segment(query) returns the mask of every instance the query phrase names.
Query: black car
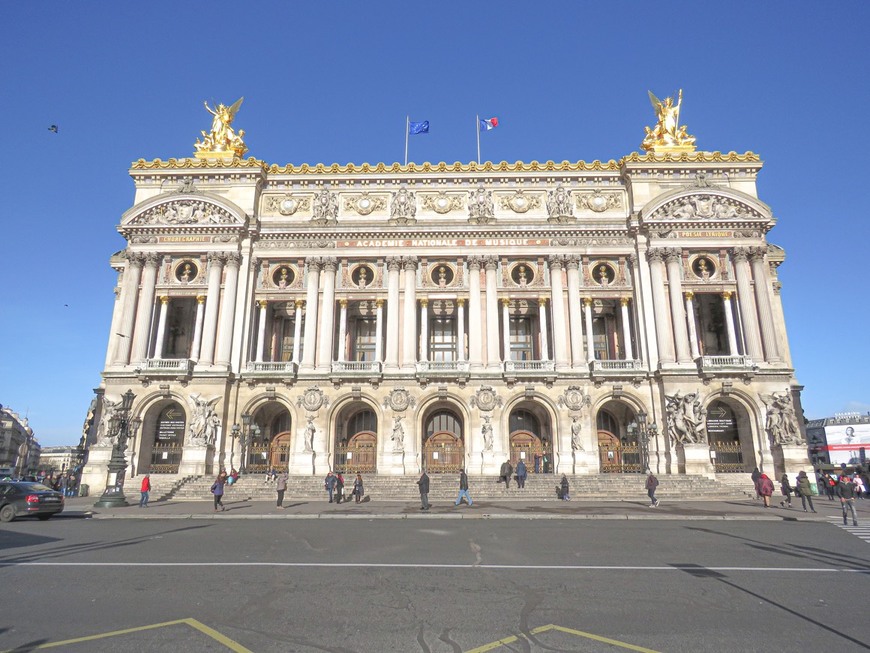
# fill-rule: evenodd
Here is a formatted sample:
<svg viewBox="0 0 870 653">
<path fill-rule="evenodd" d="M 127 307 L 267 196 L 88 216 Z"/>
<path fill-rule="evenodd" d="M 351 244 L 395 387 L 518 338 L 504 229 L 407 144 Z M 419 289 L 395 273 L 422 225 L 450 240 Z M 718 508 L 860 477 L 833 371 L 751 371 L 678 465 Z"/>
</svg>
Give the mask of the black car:
<svg viewBox="0 0 870 653">
<path fill-rule="evenodd" d="M 12 521 L 15 517 L 34 515 L 41 520 L 47 520 L 53 515 L 61 512 L 64 507 L 64 499 L 63 494 L 36 482 L 10 481 L 1 481 L 0 486 L 0 521 L 5 522 Z"/>
</svg>

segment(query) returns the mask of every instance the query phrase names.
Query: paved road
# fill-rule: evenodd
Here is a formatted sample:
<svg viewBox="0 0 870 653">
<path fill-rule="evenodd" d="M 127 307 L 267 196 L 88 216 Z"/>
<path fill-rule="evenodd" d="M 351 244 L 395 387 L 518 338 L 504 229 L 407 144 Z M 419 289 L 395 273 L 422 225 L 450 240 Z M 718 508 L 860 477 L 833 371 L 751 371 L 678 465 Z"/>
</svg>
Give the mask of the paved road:
<svg viewBox="0 0 870 653">
<path fill-rule="evenodd" d="M 870 544 L 822 514 L 822 521 L 768 519 L 524 519 L 384 518 L 374 515 L 347 519 L 68 519 L 14 522 L 0 528 L 0 581 L 4 594 L 0 628 L 0 648 L 28 651 L 43 643 L 88 638 L 52 649 L 67 651 L 163 651 L 347 652 L 620 651 L 722 651 L 869 650 L 870 636 L 858 597 L 870 596 Z"/>
</svg>

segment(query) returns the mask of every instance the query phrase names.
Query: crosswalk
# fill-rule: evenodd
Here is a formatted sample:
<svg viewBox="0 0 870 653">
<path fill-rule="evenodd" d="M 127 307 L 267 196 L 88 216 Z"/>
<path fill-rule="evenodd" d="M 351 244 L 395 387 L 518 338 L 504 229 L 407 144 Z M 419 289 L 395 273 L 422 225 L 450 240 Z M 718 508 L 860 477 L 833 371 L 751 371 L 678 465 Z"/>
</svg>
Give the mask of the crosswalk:
<svg viewBox="0 0 870 653">
<path fill-rule="evenodd" d="M 834 524 L 839 528 L 852 534 L 870 544 L 870 523 L 861 524 L 860 521 L 858 526 L 853 526 L 850 522 L 847 526 L 841 523 Z"/>
</svg>

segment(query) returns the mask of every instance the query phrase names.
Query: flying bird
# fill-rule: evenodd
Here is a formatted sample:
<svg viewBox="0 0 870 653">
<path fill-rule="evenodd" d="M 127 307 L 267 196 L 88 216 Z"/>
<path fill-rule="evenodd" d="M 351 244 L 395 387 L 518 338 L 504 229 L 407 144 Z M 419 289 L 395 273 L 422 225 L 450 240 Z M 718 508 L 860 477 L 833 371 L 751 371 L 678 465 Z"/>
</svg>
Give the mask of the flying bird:
<svg viewBox="0 0 870 653">
<path fill-rule="evenodd" d="M 51 132 L 56 134 L 57 132 L 58 134 L 58 126 L 54 124 L 53 124 L 47 129 Z"/>
</svg>

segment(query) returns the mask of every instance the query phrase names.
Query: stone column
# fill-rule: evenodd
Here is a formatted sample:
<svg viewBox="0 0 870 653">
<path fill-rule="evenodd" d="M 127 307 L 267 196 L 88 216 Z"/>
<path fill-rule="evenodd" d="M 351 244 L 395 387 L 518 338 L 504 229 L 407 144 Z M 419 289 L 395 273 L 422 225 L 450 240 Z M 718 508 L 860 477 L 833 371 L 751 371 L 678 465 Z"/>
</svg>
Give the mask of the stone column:
<svg viewBox="0 0 870 653">
<path fill-rule="evenodd" d="M 481 257 L 472 257 L 468 258 L 469 281 L 469 358 L 471 370 L 481 369 L 483 365 L 482 338 L 483 329 L 481 304 L 480 271 L 482 261 Z"/>
<path fill-rule="evenodd" d="M 568 288 L 568 314 L 571 348 L 571 355 L 572 367 L 584 367 L 583 354 L 583 336 L 581 322 L 580 278 L 579 273 L 579 257 L 568 255 L 565 260 L 566 261 Z M 587 360 L 594 360 L 594 351 L 592 333 L 589 327 L 589 322 L 587 319 Z"/>
<path fill-rule="evenodd" d="M 420 299 L 420 361 L 429 361 L 428 345 L 429 343 L 428 310 L 428 299 Z"/>
<path fill-rule="evenodd" d="M 782 359 L 779 354 L 771 304 L 767 268 L 765 261 L 766 247 L 751 248 L 750 254 L 751 268 L 754 281 L 755 296 L 760 318 L 760 324 L 766 362 L 778 362 Z"/>
<path fill-rule="evenodd" d="M 161 261 L 162 256 L 150 252 L 146 257 L 141 290 L 136 315 L 136 320 L 134 336 L 133 362 L 143 362 L 147 357 L 150 338 L 158 269 Z"/>
<path fill-rule="evenodd" d="M 634 360 L 634 355 L 632 346 L 630 324 L 629 309 L 628 311 L 629 298 L 624 297 L 620 299 L 622 328 L 625 354 L 627 360 Z"/>
<path fill-rule="evenodd" d="M 732 253 L 732 259 L 734 266 L 738 289 L 738 298 L 744 333 L 748 353 L 754 362 L 762 362 L 764 359 L 756 309 L 752 291 L 748 258 L 749 252 L 747 248 L 733 248 Z"/>
<path fill-rule="evenodd" d="M 317 367 L 326 370 L 330 369 L 333 358 L 335 331 L 334 317 L 335 301 L 335 280 L 338 264 L 336 259 L 332 257 L 324 257 L 322 261 L 323 265 L 323 287 L 321 311 L 322 311 L 321 324 L 319 330 L 319 352 Z"/>
<path fill-rule="evenodd" d="M 338 301 L 340 307 L 339 326 L 339 330 L 338 345 L 337 360 L 342 362 L 346 360 L 346 354 L 347 346 L 346 342 L 347 332 L 347 312 L 348 302 L 345 298 Z"/>
<path fill-rule="evenodd" d="M 121 318 L 118 330 L 119 334 L 117 346 L 113 358 L 114 363 L 123 365 L 129 363 L 133 339 L 133 330 L 136 314 L 136 308 L 139 291 L 139 285 L 145 257 L 140 254 L 135 254 L 127 250 L 126 254 L 127 264 L 125 268 L 120 300 L 122 304 L 121 309 Z"/>
<path fill-rule="evenodd" d="M 736 337 L 736 333 L 733 314 L 733 309 L 731 299 L 732 293 L 727 291 L 722 293 L 723 305 L 723 309 L 725 316 L 727 329 L 729 348 L 729 355 L 734 356 L 739 355 L 739 351 Z"/>
<path fill-rule="evenodd" d="M 387 329 L 386 338 L 386 344 L 385 369 L 399 369 L 399 299 L 400 271 L 402 264 L 402 257 L 388 257 L 386 261 L 388 269 Z"/>
<path fill-rule="evenodd" d="M 538 297 L 539 311 L 540 345 L 540 350 L 541 359 L 545 361 L 549 361 L 549 354 L 547 328 L 546 308 L 547 298 L 545 297 Z"/>
<path fill-rule="evenodd" d="M 688 348 L 688 338 L 686 318 L 684 312 L 681 284 L 681 250 L 677 248 L 668 249 L 666 254 L 668 283 L 671 306 L 671 320 L 673 327 L 677 359 L 677 363 L 688 363 L 692 361 L 691 355 Z"/>
<path fill-rule="evenodd" d="M 298 365 L 300 361 L 300 357 L 302 333 L 302 308 L 304 305 L 305 301 L 297 298 L 294 302 L 295 309 L 294 320 L 294 335 L 292 361 Z"/>
<path fill-rule="evenodd" d="M 662 363 L 673 363 L 675 360 L 673 343 L 664 288 L 664 264 L 663 260 L 664 250 L 660 249 L 651 249 L 646 252 L 650 267 L 653 302 L 657 341 L 658 356 Z"/>
<path fill-rule="evenodd" d="M 317 334 L 317 321 L 320 272 L 322 267 L 320 259 L 316 258 L 307 259 L 307 266 L 305 312 L 304 345 L 300 370 L 313 370 L 315 365 Z"/>
<path fill-rule="evenodd" d="M 208 254 L 208 285 L 202 339 L 202 344 L 199 359 L 199 364 L 211 366 L 213 362 L 216 340 L 219 299 L 221 292 L 221 282 L 225 257 L 222 253 L 212 252 Z"/>
<path fill-rule="evenodd" d="M 169 300 L 169 296 L 160 296 L 158 299 L 160 303 L 160 307 L 158 317 L 158 325 L 154 348 L 154 353 L 153 357 L 156 359 L 162 359 L 163 345 L 164 341 L 168 307 Z"/>
<path fill-rule="evenodd" d="M 501 298 L 502 308 L 502 316 L 503 326 L 502 330 L 503 344 L 503 353 L 502 358 L 504 361 L 511 360 L 510 339 L 510 300 L 507 298 Z"/>
<path fill-rule="evenodd" d="M 494 256 L 490 256 L 485 259 L 486 281 L 486 306 L 487 310 L 486 329 L 487 344 L 486 349 L 487 368 L 499 368 L 501 362 L 499 356 L 498 304 L 497 283 L 496 274 L 499 260 Z"/>
<path fill-rule="evenodd" d="M 466 361 L 465 350 L 465 330 L 464 325 L 465 317 L 464 313 L 465 305 L 465 300 L 462 298 L 457 298 L 457 345 L 457 361 Z"/>
<path fill-rule="evenodd" d="M 204 310 L 204 305 L 207 298 L 203 295 L 197 295 L 196 299 L 197 305 L 195 320 L 194 334 L 191 349 L 190 358 L 195 362 L 199 360 L 199 355 L 201 346 L 203 326 Z"/>
<path fill-rule="evenodd" d="M 268 302 L 264 300 L 259 300 L 257 304 L 259 308 L 258 331 L 257 337 L 255 358 L 256 362 L 263 362 L 264 355 L 265 335 L 268 307 Z"/>
<path fill-rule="evenodd" d="M 592 302 L 592 298 L 583 298 L 583 309 L 587 334 L 588 349 L 587 354 L 587 359 L 590 364 L 595 360 L 593 323 L 591 310 Z"/>
<path fill-rule="evenodd" d="M 375 360 L 379 362 L 383 362 L 383 299 L 376 299 L 376 341 Z"/>
<path fill-rule="evenodd" d="M 416 279 L 417 261 L 416 257 L 403 257 L 404 277 L 404 310 L 402 352 L 402 367 L 409 370 L 414 368 L 417 361 L 417 340 L 416 317 L 417 312 L 416 289 Z"/>
<path fill-rule="evenodd" d="M 691 290 L 684 293 L 689 336 L 689 341 L 691 356 L 694 361 L 700 357 L 696 322 L 693 302 L 694 294 Z"/>
<path fill-rule="evenodd" d="M 235 312 L 235 307 L 241 258 L 239 254 L 233 252 L 227 255 L 225 284 L 221 299 L 221 309 L 216 360 L 217 365 L 229 365 L 231 356 L 233 337 L 233 327 Z"/>
<path fill-rule="evenodd" d="M 557 370 L 563 370 L 569 367 L 566 343 L 566 321 L 563 291 L 563 260 L 559 255 L 550 256 L 548 261 L 550 273 L 552 312 L 554 335 L 555 365 Z"/>
</svg>

